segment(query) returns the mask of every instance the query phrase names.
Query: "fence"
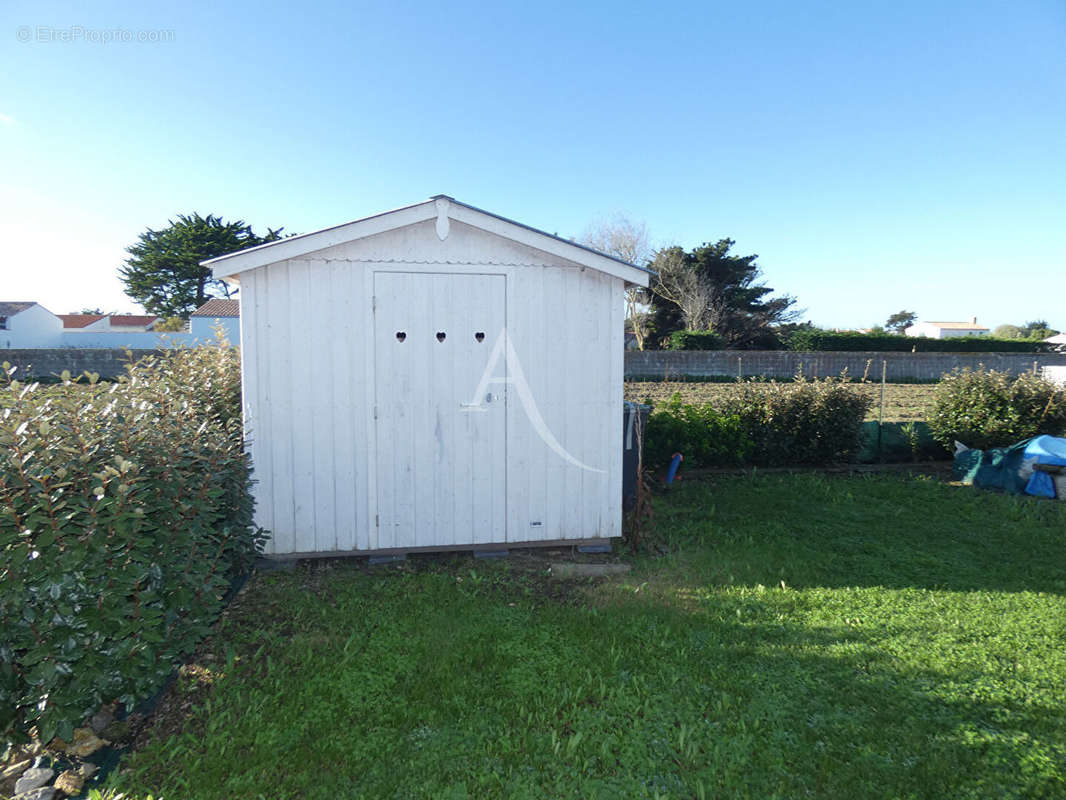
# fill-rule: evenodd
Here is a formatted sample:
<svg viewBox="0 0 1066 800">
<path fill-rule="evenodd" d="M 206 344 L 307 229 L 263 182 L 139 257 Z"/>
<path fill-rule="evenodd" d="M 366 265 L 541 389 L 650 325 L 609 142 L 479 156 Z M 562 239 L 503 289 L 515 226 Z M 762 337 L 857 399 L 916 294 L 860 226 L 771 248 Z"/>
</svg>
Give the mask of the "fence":
<svg viewBox="0 0 1066 800">
<path fill-rule="evenodd" d="M 793 378 L 800 371 L 808 377 L 840 376 L 845 370 L 850 377 L 859 378 L 865 374 L 870 380 L 880 380 L 883 372 L 888 382 L 935 380 L 956 368 L 988 368 L 1016 374 L 1056 366 L 1066 366 L 1066 353 L 1039 354 L 989 353 L 930 353 L 742 351 L 719 350 L 715 351 L 626 351 L 625 356 L 625 379 L 630 380 L 654 380 L 741 377 Z"/>
</svg>

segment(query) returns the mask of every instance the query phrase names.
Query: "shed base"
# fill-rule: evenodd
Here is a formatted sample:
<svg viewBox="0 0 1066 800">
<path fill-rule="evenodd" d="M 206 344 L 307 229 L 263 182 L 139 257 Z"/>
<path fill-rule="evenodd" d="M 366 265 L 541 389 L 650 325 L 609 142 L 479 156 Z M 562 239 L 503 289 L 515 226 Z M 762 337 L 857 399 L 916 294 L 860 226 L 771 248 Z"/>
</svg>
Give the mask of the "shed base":
<svg viewBox="0 0 1066 800">
<path fill-rule="evenodd" d="M 558 548 L 562 547 L 595 548 L 610 547 L 616 538 L 561 539 L 524 542 L 510 542 L 488 543 L 473 545 L 448 545 L 402 548 L 390 548 L 371 550 L 319 551 L 287 553 L 263 554 L 260 558 L 279 561 L 289 561 L 305 559 L 352 557 L 403 557 L 410 554 L 429 553 L 497 553 L 501 551 L 524 549 Z M 589 552 L 603 552 L 598 550 Z"/>
</svg>

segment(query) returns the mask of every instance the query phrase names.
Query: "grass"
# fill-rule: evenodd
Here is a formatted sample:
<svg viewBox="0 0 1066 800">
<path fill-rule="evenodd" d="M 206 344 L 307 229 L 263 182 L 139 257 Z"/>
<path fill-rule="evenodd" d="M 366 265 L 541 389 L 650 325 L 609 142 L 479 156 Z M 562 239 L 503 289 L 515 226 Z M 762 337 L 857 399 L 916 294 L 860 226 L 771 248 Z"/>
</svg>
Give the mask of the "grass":
<svg viewBox="0 0 1066 800">
<path fill-rule="evenodd" d="M 683 403 L 712 403 L 727 395 L 735 384 L 730 382 L 650 381 L 626 381 L 624 390 L 625 399 L 657 405 L 663 404 L 676 392 L 680 392 Z M 926 383 L 886 384 L 884 420 L 892 423 L 925 420 L 927 409 L 931 406 L 936 384 Z M 866 420 L 877 420 L 880 406 L 880 384 L 870 383 L 854 383 L 855 388 L 871 396 L 873 403 Z"/>
<path fill-rule="evenodd" d="M 216 634 L 167 699 L 154 737 L 129 758 L 109 787 L 130 797 L 201 798 L 530 798 L 571 797 L 1052 798 L 1066 795 L 1066 505 L 987 494 L 921 479 L 774 475 L 685 485 L 656 504 L 656 532 L 668 555 L 635 558 L 633 574 L 601 584 L 560 584 L 544 580 L 542 562 L 425 561 L 374 570 L 347 561 L 257 576 L 219 624 Z"/>
</svg>

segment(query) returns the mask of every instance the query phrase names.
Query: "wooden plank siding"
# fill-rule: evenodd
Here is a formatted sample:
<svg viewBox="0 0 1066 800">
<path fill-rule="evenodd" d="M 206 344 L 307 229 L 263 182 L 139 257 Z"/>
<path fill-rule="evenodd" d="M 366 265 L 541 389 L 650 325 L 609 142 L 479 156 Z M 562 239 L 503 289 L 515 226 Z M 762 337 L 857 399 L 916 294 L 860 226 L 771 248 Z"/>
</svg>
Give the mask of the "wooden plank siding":
<svg viewBox="0 0 1066 800">
<path fill-rule="evenodd" d="M 469 261 L 434 262 L 429 256 L 436 240 L 415 230 L 396 234 L 403 257 L 396 260 L 379 259 L 389 243 L 372 242 L 363 251 L 353 242 L 241 273 L 244 404 L 249 451 L 254 461 L 256 523 L 273 533 L 266 550 L 269 554 L 366 552 L 386 548 L 466 547 L 504 541 L 514 544 L 613 537 L 621 534 L 622 397 L 624 288 L 622 279 L 544 253 L 517 251 L 513 242 L 498 248 L 491 233 L 454 230 L 465 238 Z M 541 439 L 515 386 L 491 385 L 490 391 L 506 396 L 506 461 L 499 475 L 480 478 L 503 482 L 504 536 L 486 531 L 471 541 L 469 517 L 480 512 L 469 488 L 443 483 L 415 484 L 411 496 L 392 498 L 396 509 L 406 506 L 413 520 L 430 508 L 436 516 L 433 526 L 412 524 L 416 535 L 407 542 L 379 541 L 376 519 L 378 491 L 391 491 L 404 482 L 379 470 L 395 469 L 383 451 L 396 443 L 377 441 L 375 426 L 374 275 L 386 272 L 504 276 L 507 331 L 536 408 L 561 447 L 596 472 L 566 462 Z M 450 380 L 473 382 L 461 391 L 473 395 L 480 374 L 472 378 L 443 359 L 426 365 L 424 386 L 441 385 Z M 425 466 L 437 458 L 432 441 L 411 442 L 416 460 Z M 486 360 L 500 331 L 485 330 Z M 455 289 L 442 282 L 443 300 L 456 307 L 459 299 L 446 296 Z M 455 417 L 441 423 L 457 430 L 462 421 Z M 454 439 L 461 431 L 448 429 L 441 437 Z M 412 308 L 412 315 L 428 315 L 428 308 Z M 507 364 L 507 377 L 515 379 L 515 365 Z M 410 406 L 428 411 L 428 399 Z M 468 334 L 459 319 L 448 323 Z"/>
</svg>

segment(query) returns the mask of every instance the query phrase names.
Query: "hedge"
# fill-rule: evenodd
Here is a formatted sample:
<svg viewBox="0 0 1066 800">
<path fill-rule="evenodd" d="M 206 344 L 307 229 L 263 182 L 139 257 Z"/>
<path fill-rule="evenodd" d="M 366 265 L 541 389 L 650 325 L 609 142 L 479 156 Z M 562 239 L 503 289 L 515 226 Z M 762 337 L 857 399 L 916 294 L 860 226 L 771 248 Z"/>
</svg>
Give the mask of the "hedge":
<svg viewBox="0 0 1066 800">
<path fill-rule="evenodd" d="M 263 536 L 253 529 L 249 463 L 242 446 L 238 355 L 232 349 L 204 348 L 171 351 L 128 368 L 128 374 L 111 384 L 64 380 L 60 386 L 23 385 L 13 380 L 0 394 L 0 494 L 0 720 L 0 740 L 64 738 L 103 704 L 117 700 L 130 707 L 154 692 L 184 654 L 189 653 L 209 630 L 234 576 L 249 569 Z"/>
<path fill-rule="evenodd" d="M 929 423 L 935 439 L 950 448 L 956 440 L 972 448 L 1005 447 L 1041 434 L 1060 436 L 1066 435 L 1066 390 L 1039 376 L 1028 373 L 1017 376 L 1002 371 L 961 369 L 943 376 L 935 392 Z"/>
<path fill-rule="evenodd" d="M 670 334 L 667 350 L 721 350 L 724 345 L 723 338 L 713 331 L 678 330 Z"/>
<path fill-rule="evenodd" d="M 1036 341 L 999 339 L 983 336 L 975 336 L 941 339 L 878 334 L 842 333 L 817 330 L 798 330 L 791 334 L 788 340 L 789 349 L 795 351 L 812 351 L 943 352 L 966 352 L 1042 353 L 1051 350 L 1046 343 Z"/>
<path fill-rule="evenodd" d="M 854 460 L 860 446 L 862 425 L 872 399 L 852 384 L 839 379 L 808 380 L 798 379 L 792 382 L 763 381 L 753 379 L 739 382 L 736 390 L 715 404 L 685 405 L 676 393 L 667 404 L 650 415 L 645 432 L 644 461 L 649 467 L 660 468 L 666 465 L 674 452 L 682 452 L 687 466 L 698 467 L 821 465 Z"/>
</svg>

